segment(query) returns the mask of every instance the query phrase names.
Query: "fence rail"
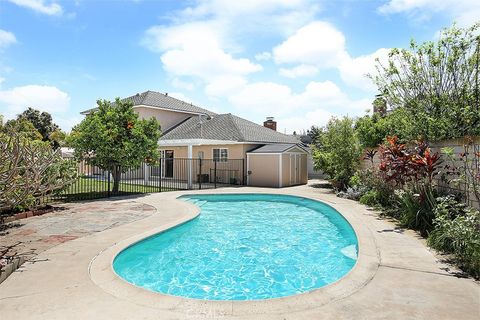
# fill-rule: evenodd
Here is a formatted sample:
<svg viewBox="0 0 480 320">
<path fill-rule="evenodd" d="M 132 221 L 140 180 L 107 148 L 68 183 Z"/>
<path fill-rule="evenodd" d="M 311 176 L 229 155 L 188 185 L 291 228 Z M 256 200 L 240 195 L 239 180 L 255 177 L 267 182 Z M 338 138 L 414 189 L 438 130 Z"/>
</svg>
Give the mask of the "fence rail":
<svg viewBox="0 0 480 320">
<path fill-rule="evenodd" d="M 150 164 L 144 163 L 137 168 L 127 170 L 122 173 L 118 182 L 118 190 L 114 190 L 114 180 L 111 172 L 82 162 L 77 163 L 78 177 L 76 182 L 56 195 L 52 195 L 48 201 L 69 201 L 95 199 L 123 195 L 159 192 L 178 190 L 209 189 L 227 186 L 238 186 L 245 185 L 246 177 L 245 163 L 244 159 L 230 159 L 223 161 L 211 159 L 177 158 L 161 158 L 156 163 Z"/>
</svg>

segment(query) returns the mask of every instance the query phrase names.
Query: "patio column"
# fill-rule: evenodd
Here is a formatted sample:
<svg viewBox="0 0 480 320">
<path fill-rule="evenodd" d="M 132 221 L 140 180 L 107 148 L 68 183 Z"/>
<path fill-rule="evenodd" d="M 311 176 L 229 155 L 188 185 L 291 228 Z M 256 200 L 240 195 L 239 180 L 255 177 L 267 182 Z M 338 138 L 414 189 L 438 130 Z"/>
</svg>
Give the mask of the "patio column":
<svg viewBox="0 0 480 320">
<path fill-rule="evenodd" d="M 193 154 L 193 147 L 190 143 L 187 148 L 188 148 L 187 156 L 188 160 L 188 185 L 187 183 L 188 189 L 192 189 L 193 184 L 192 180 L 192 176 Z"/>
</svg>

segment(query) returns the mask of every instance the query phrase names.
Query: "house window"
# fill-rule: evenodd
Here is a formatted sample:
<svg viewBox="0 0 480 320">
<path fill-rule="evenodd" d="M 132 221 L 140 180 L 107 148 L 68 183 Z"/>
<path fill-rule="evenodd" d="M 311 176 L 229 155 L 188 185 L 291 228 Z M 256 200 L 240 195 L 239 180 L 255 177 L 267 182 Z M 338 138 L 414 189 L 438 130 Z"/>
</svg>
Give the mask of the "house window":
<svg viewBox="0 0 480 320">
<path fill-rule="evenodd" d="M 215 161 L 222 162 L 226 162 L 228 159 L 228 149 L 224 148 L 216 148 L 214 149 L 213 150 L 213 160 Z"/>
</svg>

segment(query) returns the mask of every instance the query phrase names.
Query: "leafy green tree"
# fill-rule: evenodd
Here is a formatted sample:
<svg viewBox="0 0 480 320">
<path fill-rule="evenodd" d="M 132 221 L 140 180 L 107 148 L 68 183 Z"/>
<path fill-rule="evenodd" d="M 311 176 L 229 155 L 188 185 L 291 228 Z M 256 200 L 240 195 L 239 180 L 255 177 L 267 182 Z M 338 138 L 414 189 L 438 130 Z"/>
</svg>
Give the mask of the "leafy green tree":
<svg viewBox="0 0 480 320">
<path fill-rule="evenodd" d="M 74 127 L 69 137 L 69 145 L 75 149 L 75 158 L 84 160 L 89 164 L 110 172 L 114 180 L 112 191 L 118 193 L 121 174 L 130 169 L 136 169 L 145 161 L 151 161 L 159 157 L 158 147 L 157 143 L 160 136 L 160 125 L 155 118 L 140 120 L 138 114 L 134 112 L 131 101 L 122 101 L 118 97 L 114 103 L 104 100 L 97 101 L 98 109 L 89 114 L 80 124 Z"/>
<path fill-rule="evenodd" d="M 11 133 L 15 133 L 19 135 L 24 138 L 31 140 L 42 140 L 43 138 L 41 134 L 34 126 L 29 120 L 22 118 L 24 119 L 16 119 L 8 120 L 2 128 L 1 131 L 8 134 Z"/>
<path fill-rule="evenodd" d="M 443 30 L 438 41 L 430 41 L 420 44 L 412 40 L 409 49 L 392 49 L 387 63 L 383 65 L 378 59 L 376 67 L 377 72 L 370 76 L 392 109 L 404 108 L 412 118 L 415 129 L 424 139 L 435 140 L 480 134 L 480 81 L 479 77 L 480 55 L 480 22 L 469 28 L 464 29 L 454 26 Z"/>
<path fill-rule="evenodd" d="M 43 141 L 51 141 L 49 137 L 52 132 L 59 130 L 58 125 L 53 122 L 51 115 L 47 112 L 42 112 L 36 109 L 30 107 L 20 114 L 17 118 L 18 120 L 25 119 L 31 122 L 35 128 L 39 131 L 43 138 Z"/>
<path fill-rule="evenodd" d="M 316 126 L 313 125 L 310 129 L 307 130 L 307 134 L 311 139 L 311 144 L 318 145 L 322 133 L 322 129 L 320 127 Z"/>
<path fill-rule="evenodd" d="M 354 121 L 347 117 L 340 119 L 332 118 L 328 123 L 320 137 L 319 146 L 314 148 L 313 152 L 314 166 L 316 170 L 321 170 L 329 176 L 336 188 L 341 189 L 345 189 L 348 185 L 350 179 L 354 174 L 359 164 L 361 152 L 357 138 L 353 127 Z"/>
</svg>

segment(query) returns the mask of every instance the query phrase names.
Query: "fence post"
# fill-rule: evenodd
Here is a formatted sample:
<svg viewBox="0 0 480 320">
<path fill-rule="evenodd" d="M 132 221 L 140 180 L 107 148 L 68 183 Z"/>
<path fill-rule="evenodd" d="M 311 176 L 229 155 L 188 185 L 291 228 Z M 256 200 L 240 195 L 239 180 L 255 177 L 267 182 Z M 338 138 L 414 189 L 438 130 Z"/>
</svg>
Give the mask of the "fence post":
<svg viewBox="0 0 480 320">
<path fill-rule="evenodd" d="M 111 172 L 109 169 L 108 173 L 108 177 L 107 192 L 107 197 L 110 197 L 110 180 Z"/>
<path fill-rule="evenodd" d="M 199 188 L 201 191 L 202 175 L 202 159 L 200 158 L 198 159 L 199 163 L 199 171 L 198 180 Z"/>
<path fill-rule="evenodd" d="M 159 192 L 162 192 L 162 159 L 160 156 L 159 167 Z"/>
<path fill-rule="evenodd" d="M 217 180 L 217 160 L 214 159 L 214 187 L 216 190 Z"/>
<path fill-rule="evenodd" d="M 245 169 L 245 160 L 246 159 L 242 158 L 242 185 L 246 186 L 244 185 L 246 185 L 245 178 L 246 180 Z"/>
</svg>

